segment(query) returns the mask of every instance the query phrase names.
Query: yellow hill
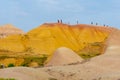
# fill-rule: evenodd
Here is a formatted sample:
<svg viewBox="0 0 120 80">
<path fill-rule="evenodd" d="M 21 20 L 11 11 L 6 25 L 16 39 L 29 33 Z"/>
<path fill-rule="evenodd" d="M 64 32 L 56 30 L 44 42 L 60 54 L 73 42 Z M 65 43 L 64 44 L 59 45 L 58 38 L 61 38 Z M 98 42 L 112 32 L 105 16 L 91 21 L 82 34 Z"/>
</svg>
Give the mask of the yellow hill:
<svg viewBox="0 0 120 80">
<path fill-rule="evenodd" d="M 62 47 L 67 47 L 75 51 L 77 51 L 81 50 L 87 46 L 88 44 L 98 42 L 104 42 L 110 33 L 110 30 L 112 29 L 107 29 L 107 27 L 98 26 L 88 25 L 81 24 L 79 25 L 70 25 L 57 23 L 51 24 L 53 23 L 49 24 L 46 23 L 30 31 L 25 35 L 17 35 L 9 36 L 6 38 L 0 39 L 0 50 L 6 50 L 16 52 L 21 52 L 25 51 L 30 50 L 35 53 L 42 54 L 50 54 L 54 52 L 57 48 Z"/>
<path fill-rule="evenodd" d="M 104 30 L 108 28 L 106 27 L 96 26 L 98 27 L 91 25 L 82 25 L 84 24 L 78 25 L 69 25 L 56 23 L 54 24 L 46 24 L 48 23 L 44 24 L 34 29 L 27 33 L 28 37 L 29 35 L 29 39 L 30 47 L 35 51 L 33 52 L 37 52 L 45 54 L 50 54 L 58 48 L 64 46 L 62 47 L 67 47 L 73 49 L 71 50 L 77 51 L 81 50 L 86 46 L 87 46 L 88 43 L 100 42 L 104 42 L 106 38 L 107 38 L 109 34 L 109 30 Z"/>
<path fill-rule="evenodd" d="M 19 59 L 24 59 L 24 61 L 28 61 L 23 64 L 24 65 L 33 65 L 32 63 L 34 63 L 43 65 L 43 63 L 46 59 L 46 55 L 51 56 L 56 49 L 60 47 L 66 47 L 71 49 L 80 55 L 84 58 L 84 55 L 93 54 L 92 57 L 96 55 L 96 54 L 100 54 L 104 52 L 105 48 L 105 41 L 107 38 L 111 33 L 113 28 L 105 27 L 101 26 L 87 25 L 83 24 L 75 25 L 70 25 L 58 23 L 46 23 L 42 25 L 41 25 L 25 34 L 18 34 L 6 37 L 7 38 L 1 38 L 0 41 L 0 56 L 7 56 L 7 58 L 15 58 L 14 62 L 12 63 L 15 63 L 17 57 L 21 58 Z M 4 62 L 6 58 L 3 58 L 5 59 L 0 61 L 0 62 Z M 40 62 L 39 59 L 44 60 Z M 8 64 L 8 61 L 4 63 Z M 39 56 L 43 55 L 42 56 L 42 57 Z M 31 63 L 30 63 L 31 61 L 33 62 Z M 85 54 L 83 55 L 80 54 Z"/>
<path fill-rule="evenodd" d="M 0 50 L 7 51 L 20 52 L 24 50 L 24 48 L 22 42 L 22 36 L 20 35 L 12 35 L 14 36 L 9 36 L 5 38 L 0 39 Z"/>
</svg>

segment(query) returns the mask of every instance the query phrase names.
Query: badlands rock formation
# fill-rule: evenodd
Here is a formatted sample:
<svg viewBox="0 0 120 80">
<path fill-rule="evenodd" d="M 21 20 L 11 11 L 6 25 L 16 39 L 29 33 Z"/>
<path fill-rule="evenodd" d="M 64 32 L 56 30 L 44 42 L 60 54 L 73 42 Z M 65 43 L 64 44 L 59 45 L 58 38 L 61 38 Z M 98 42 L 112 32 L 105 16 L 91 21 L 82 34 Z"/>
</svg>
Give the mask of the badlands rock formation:
<svg viewBox="0 0 120 80">
<path fill-rule="evenodd" d="M 58 48 L 63 46 L 66 47 L 67 47 L 75 51 L 75 52 L 79 52 L 81 50 L 86 46 L 91 43 L 100 42 L 104 42 L 110 33 L 111 32 L 111 28 L 107 27 L 100 26 L 88 25 L 83 24 L 75 25 L 71 25 L 56 23 L 46 23 L 28 32 L 27 34 L 29 37 L 30 38 L 29 43 L 30 43 L 29 45 L 33 48 L 36 53 L 40 53 L 49 54 L 47 53 L 51 54 Z"/>
<path fill-rule="evenodd" d="M 28 56 L 28 57 L 32 56 L 37 57 L 35 56 L 39 57 L 43 55 L 52 56 L 55 50 L 60 47 L 65 47 L 69 48 L 80 55 L 83 54 L 84 54 L 82 57 L 85 55 L 88 55 L 88 58 L 92 53 L 92 57 L 100 54 L 104 53 L 106 46 L 105 44 L 104 44 L 106 40 L 111 33 L 113 29 L 114 28 L 108 27 L 100 26 L 81 24 L 76 25 L 72 25 L 57 23 L 46 23 L 34 29 L 23 35 L 12 35 L 5 38 L 0 39 L 0 55 L 1 57 L 5 55 L 7 55 L 7 57 L 11 56 L 13 57 L 11 58 L 20 56 L 24 57 Z M 9 25 L 5 27 L 9 28 L 11 30 L 13 30 L 13 26 Z M 5 63 L 6 63 L 4 59 L 1 59 L 0 62 Z M 16 62 L 16 58 L 13 62 L 14 63 Z M 6 65 L 9 65 L 8 61 Z M 31 65 L 34 65 L 32 64 L 37 62 L 33 62 Z M 7 30 L 8 29 L 3 29 L 3 30 Z M 23 62 L 23 60 L 19 61 L 22 62 Z M 6 60 L 9 61 L 9 59 Z M 14 29 L 16 30 L 15 27 Z"/>
<path fill-rule="evenodd" d="M 81 62 L 81 63 L 71 65 L 55 66 L 50 67 L 36 68 L 35 69 L 31 68 L 21 68 L 23 67 L 17 68 L 12 68 L 0 70 L 0 77 L 14 78 L 18 80 L 120 80 L 120 46 L 120 31 L 118 30 L 112 30 L 107 29 L 105 31 L 109 32 L 109 31 L 111 32 L 109 38 L 107 38 L 107 47 L 105 53 L 99 56 L 97 56 L 86 61 L 86 60 Z M 44 31 L 43 30 L 43 35 L 42 32 L 41 33 L 41 35 L 37 35 L 37 34 L 35 31 L 34 34 L 35 37 L 41 37 L 45 40 L 41 40 L 41 42 L 46 40 L 45 34 L 46 32 L 46 34 L 50 33 L 51 32 L 47 31 L 44 33 Z M 62 54 L 61 50 L 64 51 L 64 49 L 65 48 L 59 49 L 55 52 L 52 59 L 55 59 L 56 57 L 54 55 L 59 55 L 57 54 L 58 52 L 60 56 L 64 58 L 65 55 Z M 83 29 L 83 32 L 87 33 L 90 31 L 86 31 L 86 27 L 84 31 Z M 33 35 L 30 33 L 28 33 L 31 38 L 33 37 Z M 91 41 L 91 40 L 89 36 L 87 36 L 88 38 L 89 39 L 85 41 Z M 102 33 L 98 32 L 99 34 L 103 36 L 103 34 Z M 85 34 L 84 35 L 83 34 L 80 36 L 84 37 L 85 37 Z M 100 36 L 97 38 L 95 38 L 93 39 L 99 40 L 98 38 L 100 37 Z M 65 53 L 65 51 L 64 54 L 69 55 L 69 53 Z M 69 51 L 71 52 L 68 48 L 66 52 Z M 78 28 L 77 27 L 76 31 L 78 30 L 78 32 L 79 32 Z M 102 28 L 102 30 L 104 34 L 104 28 L 103 30 Z M 103 39 L 101 38 L 99 39 L 101 40 L 102 39 L 103 42 Z M 63 41 L 66 39 L 63 38 L 61 39 L 64 39 Z M 47 35 L 47 37 L 51 37 L 49 36 Z M 90 36 L 93 38 L 92 35 Z M 44 50 L 43 48 L 40 49 Z M 57 27 L 56 27 L 57 29 L 59 28 Z M 58 38 L 60 36 L 59 34 Z M 49 40 L 48 43 L 50 43 Z M 45 41 L 44 45 L 46 43 Z M 54 29 L 53 27 L 52 30 Z M 59 30 L 56 32 L 57 33 Z M 59 61 L 59 56 L 58 59 Z M 47 28 L 49 28 L 48 26 Z M 41 31 L 41 27 L 40 30 Z M 48 38 L 46 39 L 50 39 Z M 62 63 L 61 61 L 60 63 Z M 90 29 L 91 31 L 91 28 Z M 39 33 L 39 30 L 38 31 Z M 67 59 L 67 56 L 66 57 Z M 52 60 L 51 61 L 52 63 Z"/>
<path fill-rule="evenodd" d="M 79 52 L 84 48 L 89 45 L 93 44 L 97 42 L 99 43 L 100 42 L 104 43 L 106 39 L 109 35 L 111 32 L 112 28 L 100 26 L 88 25 L 84 24 L 74 25 L 70 25 L 58 23 L 46 23 L 30 31 L 25 35 L 21 36 L 21 35 L 7 37 L 6 39 L 0 39 L 0 47 L 1 51 L 2 49 L 10 51 L 13 51 L 22 52 L 26 50 L 31 49 L 32 52 L 39 54 L 43 54 L 52 55 L 53 52 L 58 48 L 63 46 L 71 49 L 78 53 Z M 97 47 L 102 48 L 101 46 L 97 46 Z M 102 53 L 100 50 L 99 53 Z M 9 33 L 12 34 L 12 33 L 13 32 Z M 10 28 L 11 30 L 11 27 Z"/>
</svg>

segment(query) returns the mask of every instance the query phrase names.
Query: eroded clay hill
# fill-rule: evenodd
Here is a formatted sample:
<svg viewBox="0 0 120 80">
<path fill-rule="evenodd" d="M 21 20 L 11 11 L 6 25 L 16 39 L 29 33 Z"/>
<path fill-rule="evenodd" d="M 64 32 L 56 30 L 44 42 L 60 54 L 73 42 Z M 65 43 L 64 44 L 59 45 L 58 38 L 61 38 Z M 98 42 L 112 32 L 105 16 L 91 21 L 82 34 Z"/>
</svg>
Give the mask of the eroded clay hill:
<svg viewBox="0 0 120 80">
<path fill-rule="evenodd" d="M 110 33 L 112 29 L 108 27 L 97 26 L 89 25 L 79 24 L 81 25 L 74 25 L 60 24 L 56 23 L 52 24 L 46 24 L 48 23 L 44 24 L 28 32 L 27 34 L 30 40 L 29 41 L 30 44 L 29 44 L 31 48 L 33 48 L 35 52 L 38 52 L 46 54 L 51 53 L 58 48 L 64 46 L 62 47 L 67 47 L 75 51 L 76 52 L 78 52 L 83 49 L 89 45 L 96 45 L 97 41 L 99 45 L 99 42 L 104 43 L 104 42 Z"/>
<path fill-rule="evenodd" d="M 100 26 L 88 25 L 81 24 L 77 25 L 71 25 L 56 23 L 46 23 L 30 31 L 25 35 L 18 35 L 10 36 L 6 38 L 2 39 L 0 39 L 0 50 L 16 51 L 17 52 L 28 51 L 28 50 L 35 53 L 40 54 L 52 54 L 57 48 L 62 47 L 67 47 L 75 51 L 75 52 L 79 52 L 84 49 L 85 50 L 90 46 L 92 45 L 91 49 L 92 48 L 96 48 L 97 51 L 101 49 L 103 47 L 100 47 L 99 43 L 103 43 L 103 45 L 105 41 L 111 32 L 112 28 Z M 7 27 L 10 28 L 11 30 L 11 27 Z M 18 33 L 20 33 L 19 30 Z M 99 46 L 94 46 L 97 45 Z"/>
<path fill-rule="evenodd" d="M 0 61 L 1 63 L 5 63 L 5 65 L 9 65 L 10 63 L 14 63 L 18 66 L 23 64 L 29 66 L 29 65 L 34 63 L 38 65 L 43 65 L 44 61 L 46 60 L 46 56 L 48 57 L 52 56 L 55 50 L 61 47 L 65 47 L 69 48 L 80 55 L 83 58 L 88 58 L 93 57 L 100 54 L 104 53 L 104 52 L 106 48 L 106 40 L 108 37 L 115 29 L 110 27 L 97 26 L 93 25 L 88 25 L 82 24 L 76 25 L 72 25 L 57 23 L 46 23 L 42 25 L 41 25 L 34 29 L 23 35 L 12 35 L 5 38 L 1 38 L 0 41 Z M 41 57 L 43 57 L 42 58 L 41 62 L 37 60 Z M 12 28 L 14 27 L 8 26 L 8 28 Z M 17 61 L 17 59 L 20 59 L 20 61 Z M 30 61 L 32 60 L 33 62 L 31 63 Z M 27 61 L 29 62 L 26 62 Z M 18 63 L 19 62 L 21 63 Z"/>
</svg>

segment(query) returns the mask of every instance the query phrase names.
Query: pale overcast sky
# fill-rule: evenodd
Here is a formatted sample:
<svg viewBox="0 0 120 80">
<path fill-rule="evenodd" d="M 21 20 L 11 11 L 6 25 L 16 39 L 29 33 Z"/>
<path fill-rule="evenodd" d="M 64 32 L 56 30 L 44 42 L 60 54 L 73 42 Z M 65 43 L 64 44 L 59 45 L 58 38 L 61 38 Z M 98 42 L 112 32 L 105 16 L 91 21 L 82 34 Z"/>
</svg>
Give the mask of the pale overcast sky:
<svg viewBox="0 0 120 80">
<path fill-rule="evenodd" d="M 0 0 L 0 25 L 9 24 L 9 23 L 14 25 L 19 28 L 24 29 L 22 30 L 26 31 L 30 30 L 46 22 L 57 22 L 57 19 L 61 19 L 66 23 L 70 22 L 71 24 L 75 24 L 77 20 L 82 24 L 89 24 L 92 22 L 96 22 L 101 25 L 105 24 L 108 25 L 113 26 L 119 28 L 120 28 L 120 0 Z"/>
</svg>

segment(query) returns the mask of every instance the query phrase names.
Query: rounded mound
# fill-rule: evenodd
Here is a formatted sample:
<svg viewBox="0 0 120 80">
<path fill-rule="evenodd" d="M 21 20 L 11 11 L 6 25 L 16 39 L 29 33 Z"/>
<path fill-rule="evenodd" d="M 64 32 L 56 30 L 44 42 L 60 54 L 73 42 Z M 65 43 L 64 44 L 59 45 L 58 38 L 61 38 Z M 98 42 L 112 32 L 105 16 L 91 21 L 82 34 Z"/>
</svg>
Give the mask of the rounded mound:
<svg viewBox="0 0 120 80">
<path fill-rule="evenodd" d="M 4 38 L 11 35 L 24 34 L 24 30 L 23 32 L 22 30 L 18 28 L 13 26 L 14 25 L 9 24 L 5 24 L 7 25 L 0 26 L 0 38 Z"/>
<path fill-rule="evenodd" d="M 83 60 L 79 55 L 76 54 L 78 53 L 76 53 L 70 49 L 65 47 L 60 47 L 62 48 L 58 48 L 54 53 L 50 61 L 46 64 L 44 65 L 47 66 L 58 66 L 70 64 L 80 62 Z"/>
</svg>

